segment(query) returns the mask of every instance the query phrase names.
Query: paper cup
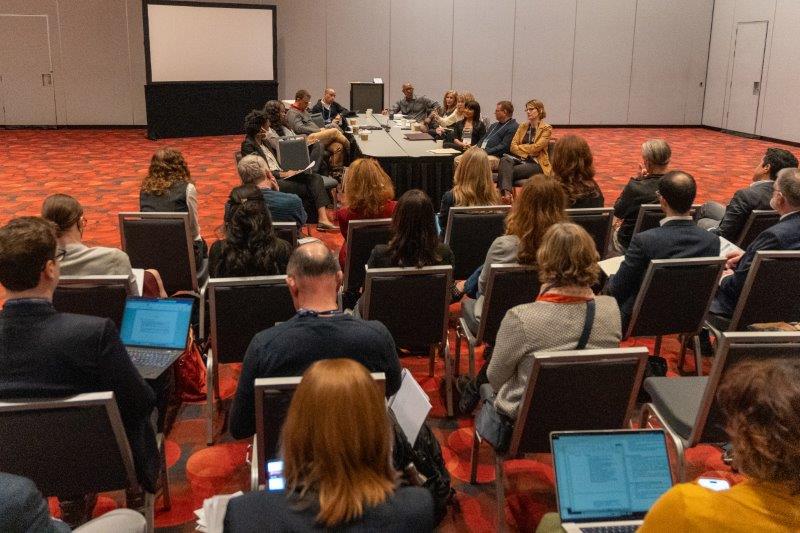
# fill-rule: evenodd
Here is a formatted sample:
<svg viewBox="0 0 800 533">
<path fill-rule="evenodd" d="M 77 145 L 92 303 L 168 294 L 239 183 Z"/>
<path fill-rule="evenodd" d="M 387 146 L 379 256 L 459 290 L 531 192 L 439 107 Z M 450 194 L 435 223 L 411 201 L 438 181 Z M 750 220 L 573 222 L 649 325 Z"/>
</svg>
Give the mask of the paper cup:
<svg viewBox="0 0 800 533">
<path fill-rule="evenodd" d="M 362 130 L 359 135 L 362 141 L 367 141 L 369 137 L 369 131 L 367 130 Z"/>
</svg>

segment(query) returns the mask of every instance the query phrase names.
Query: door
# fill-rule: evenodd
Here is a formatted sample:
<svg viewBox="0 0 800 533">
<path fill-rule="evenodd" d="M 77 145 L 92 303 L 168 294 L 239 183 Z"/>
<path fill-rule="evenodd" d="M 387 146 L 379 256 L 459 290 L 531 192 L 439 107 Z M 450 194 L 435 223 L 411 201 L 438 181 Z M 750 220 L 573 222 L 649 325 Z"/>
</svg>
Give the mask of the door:
<svg viewBox="0 0 800 533">
<path fill-rule="evenodd" d="M 56 125 L 56 115 L 48 20 L 47 15 L 0 15 L 0 97 L 4 110 L 4 124 L 9 126 L 24 125 Z"/>
<path fill-rule="evenodd" d="M 759 102 L 766 41 L 768 25 L 768 21 L 754 21 L 737 23 L 735 38 L 733 69 L 731 75 L 729 98 L 726 125 L 726 129 L 749 134 L 755 134 Z"/>
</svg>

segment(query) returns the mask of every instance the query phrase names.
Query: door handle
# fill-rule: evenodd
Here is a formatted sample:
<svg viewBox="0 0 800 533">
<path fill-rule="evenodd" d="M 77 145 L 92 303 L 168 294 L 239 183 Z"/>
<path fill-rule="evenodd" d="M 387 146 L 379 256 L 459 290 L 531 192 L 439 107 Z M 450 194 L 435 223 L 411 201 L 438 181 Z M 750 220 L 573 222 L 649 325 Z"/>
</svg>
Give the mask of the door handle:
<svg viewBox="0 0 800 533">
<path fill-rule="evenodd" d="M 45 87 L 52 86 L 52 74 L 50 74 L 44 73 L 46 74 L 42 74 L 42 85 Z"/>
<path fill-rule="evenodd" d="M 753 95 L 758 95 L 760 91 L 760 82 L 756 81 L 757 82 L 753 82 Z"/>
</svg>

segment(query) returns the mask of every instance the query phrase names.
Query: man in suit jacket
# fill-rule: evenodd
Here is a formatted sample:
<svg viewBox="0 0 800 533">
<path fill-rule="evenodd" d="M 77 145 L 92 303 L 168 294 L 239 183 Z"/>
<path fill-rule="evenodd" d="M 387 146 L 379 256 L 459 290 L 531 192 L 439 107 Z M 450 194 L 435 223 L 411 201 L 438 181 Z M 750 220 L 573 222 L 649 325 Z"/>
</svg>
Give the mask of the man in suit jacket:
<svg viewBox="0 0 800 533">
<path fill-rule="evenodd" d="M 55 227 L 52 223 L 38 217 L 23 217 L 12 220 L 0 230 L 0 280 L 6 291 L 7 300 L 0 315 L 0 398 L 62 397 L 89 392 L 113 391 L 133 454 L 134 464 L 138 480 L 144 490 L 155 493 L 160 463 L 151 416 L 156 400 L 153 390 L 145 383 L 132 363 L 111 320 L 95 317 L 56 312 L 52 304 L 53 293 L 58 283 L 59 275 Z"/>
<path fill-rule="evenodd" d="M 639 233 L 633 236 L 617 274 L 609 280 L 608 292 L 617 299 L 622 315 L 624 332 L 627 327 L 645 273 L 651 260 L 662 259 L 704 257 L 717 257 L 720 252 L 720 242 L 717 236 L 697 227 L 691 217 L 690 210 L 696 194 L 696 186 L 694 178 L 690 174 L 680 171 L 673 171 L 665 174 L 660 179 L 658 185 L 659 200 L 666 217 L 662 219 L 660 227 Z"/>
<path fill-rule="evenodd" d="M 765 154 L 756 168 L 750 186 L 737 190 L 730 201 L 727 208 L 716 202 L 705 202 L 698 212 L 698 226 L 713 232 L 732 242 L 736 242 L 740 235 L 751 213 L 755 210 L 765 210 L 770 209 L 770 201 L 772 197 L 774 181 L 779 171 L 785 168 L 798 168 L 798 161 L 792 153 L 781 148 L 767 148 Z"/>
<path fill-rule="evenodd" d="M 495 117 L 497 121 L 490 126 L 478 144 L 483 149 L 487 152 L 492 172 L 497 172 L 499 167 L 500 159 L 504 154 L 509 153 L 512 140 L 519 126 L 517 122 L 513 117 L 514 107 L 510 101 L 501 101 L 496 104 Z M 454 159 L 454 165 L 457 167 L 462 157 L 461 154 Z"/>
<path fill-rule="evenodd" d="M 765 230 L 748 246 L 746 252 L 730 255 L 726 266 L 728 270 L 724 273 L 718 291 L 710 309 L 711 313 L 727 317 L 731 317 L 736 306 L 746 278 L 757 251 L 764 250 L 800 250 L 800 171 L 796 168 L 786 168 L 779 171 L 769 205 L 780 214 L 780 222 Z"/>
</svg>

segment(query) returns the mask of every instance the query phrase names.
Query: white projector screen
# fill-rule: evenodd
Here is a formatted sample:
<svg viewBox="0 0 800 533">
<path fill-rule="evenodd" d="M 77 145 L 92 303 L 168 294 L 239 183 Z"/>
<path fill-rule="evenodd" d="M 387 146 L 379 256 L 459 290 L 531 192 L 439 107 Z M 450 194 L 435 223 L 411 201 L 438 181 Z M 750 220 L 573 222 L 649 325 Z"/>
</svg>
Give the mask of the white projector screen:
<svg viewBox="0 0 800 533">
<path fill-rule="evenodd" d="M 250 8 L 163 4 L 148 3 L 145 29 L 148 48 L 149 82 L 202 81 L 258 81 L 275 80 L 274 23 L 274 12 L 271 6 L 254 6 Z"/>
</svg>

